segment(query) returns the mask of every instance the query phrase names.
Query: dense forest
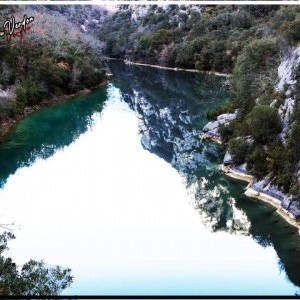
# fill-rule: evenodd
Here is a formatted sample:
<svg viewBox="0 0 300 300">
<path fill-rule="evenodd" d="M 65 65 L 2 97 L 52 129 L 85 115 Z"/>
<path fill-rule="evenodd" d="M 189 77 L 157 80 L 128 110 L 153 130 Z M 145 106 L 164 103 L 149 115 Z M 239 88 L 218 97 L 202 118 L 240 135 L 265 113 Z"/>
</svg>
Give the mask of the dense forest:
<svg viewBox="0 0 300 300">
<path fill-rule="evenodd" d="M 293 85 L 286 84 L 281 88 L 276 87 L 278 80 L 278 68 L 283 59 L 289 56 L 300 42 L 300 6 L 245 6 L 229 5 L 219 6 L 169 5 L 164 7 L 153 5 L 151 7 L 141 6 L 122 6 L 106 23 L 98 34 L 100 40 L 105 42 L 104 52 L 107 56 L 126 59 L 132 61 L 174 67 L 196 69 L 203 71 L 216 71 L 232 74 L 230 81 L 230 97 L 226 103 L 208 113 L 208 118 L 215 120 L 219 114 L 238 111 L 237 118 L 228 124 L 220 126 L 218 133 L 228 145 L 235 166 L 247 163 L 247 170 L 258 179 L 266 177 L 281 188 L 286 193 L 290 193 L 299 199 L 300 195 L 300 109 L 299 104 L 300 90 L 300 67 L 293 66 Z M 292 99 L 292 111 L 287 121 L 287 99 Z"/>
<path fill-rule="evenodd" d="M 102 21 L 102 11 L 85 8 L 91 18 L 97 18 L 93 24 L 83 30 L 80 26 L 80 19 L 85 17 L 82 7 L 60 7 L 55 6 L 45 7 L 21 7 L 3 6 L 0 11 L 0 21 L 2 25 L 12 14 L 18 22 L 22 21 L 24 14 L 35 17 L 31 30 L 25 33 L 22 38 L 11 38 L 10 43 L 6 43 L 4 36 L 1 41 L 0 64 L 0 123 L 10 118 L 23 114 L 25 108 L 39 104 L 44 99 L 54 99 L 60 96 L 74 93 L 85 88 L 89 88 L 99 85 L 105 79 L 105 73 L 101 59 L 101 43 L 90 35 Z M 76 18 L 78 24 L 73 20 L 77 14 L 81 17 Z"/>
</svg>

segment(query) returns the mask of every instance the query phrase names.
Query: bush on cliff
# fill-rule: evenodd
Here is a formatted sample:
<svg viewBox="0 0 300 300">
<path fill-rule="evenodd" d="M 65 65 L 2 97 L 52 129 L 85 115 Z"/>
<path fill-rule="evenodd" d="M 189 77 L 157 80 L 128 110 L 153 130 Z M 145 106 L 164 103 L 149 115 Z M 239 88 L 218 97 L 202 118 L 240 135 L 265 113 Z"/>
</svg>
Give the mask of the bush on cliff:
<svg viewBox="0 0 300 300">
<path fill-rule="evenodd" d="M 241 138 L 236 138 L 238 139 L 232 139 L 229 143 L 229 151 L 232 156 L 233 163 L 236 165 L 240 165 L 244 163 L 246 159 L 249 149 L 249 145 L 247 141 L 245 139 Z"/>
<path fill-rule="evenodd" d="M 266 105 L 259 106 L 255 106 L 249 116 L 249 122 L 250 130 L 255 142 L 264 144 L 268 142 L 272 141 L 277 138 L 277 136 L 281 131 L 281 127 L 282 127 L 280 118 L 277 111 L 273 108 Z"/>
<path fill-rule="evenodd" d="M 264 148 L 260 145 L 254 149 L 254 150 L 247 158 L 247 164 L 248 168 L 255 177 L 260 180 L 261 179 L 268 174 L 267 155 L 267 154 Z"/>
<path fill-rule="evenodd" d="M 257 98 L 264 99 L 270 97 L 270 86 L 274 86 L 277 79 L 277 67 L 279 63 L 279 50 L 277 41 L 273 39 L 266 39 L 264 40 L 255 40 L 246 45 L 238 57 L 231 80 L 231 92 L 232 98 L 240 109 L 240 113 L 243 117 L 249 113 L 254 106 Z"/>
</svg>

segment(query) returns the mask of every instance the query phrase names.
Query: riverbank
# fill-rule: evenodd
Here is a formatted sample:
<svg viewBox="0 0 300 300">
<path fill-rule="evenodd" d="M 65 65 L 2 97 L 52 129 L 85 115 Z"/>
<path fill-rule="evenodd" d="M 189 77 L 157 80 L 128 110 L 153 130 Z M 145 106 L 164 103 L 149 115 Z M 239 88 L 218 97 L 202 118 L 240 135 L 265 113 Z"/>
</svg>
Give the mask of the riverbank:
<svg viewBox="0 0 300 300">
<path fill-rule="evenodd" d="M 8 134 L 9 134 L 15 124 L 19 123 L 18 122 L 26 117 L 31 114 L 38 111 L 43 108 L 53 106 L 70 100 L 74 98 L 89 94 L 89 92 L 90 94 L 93 90 L 102 88 L 106 86 L 107 84 L 107 80 L 105 80 L 105 81 L 96 86 L 93 87 L 88 89 L 88 88 L 78 91 L 72 94 L 65 95 L 59 96 L 53 98 L 47 99 L 42 100 L 39 104 L 33 106 L 25 107 L 23 113 L 17 116 L 18 117 L 11 118 L 1 124 L 0 125 L 0 141 Z"/>
<path fill-rule="evenodd" d="M 241 180 L 246 182 L 251 183 L 253 182 L 254 178 L 253 176 L 242 172 L 239 172 L 238 170 L 231 168 L 233 167 L 225 166 L 224 163 L 221 167 L 221 170 L 228 176 L 235 179 Z"/>
<path fill-rule="evenodd" d="M 223 143 L 222 139 L 219 136 L 210 134 L 211 133 L 203 133 L 202 136 L 203 139 L 208 140 L 209 140 L 220 145 L 224 144 Z"/>
<path fill-rule="evenodd" d="M 196 73 L 200 73 L 214 75 L 222 77 L 230 78 L 231 74 L 218 72 L 212 71 L 203 71 L 195 69 L 189 69 L 179 68 L 175 67 L 175 68 L 158 65 L 148 64 L 136 62 L 128 61 L 129 60 L 119 59 L 106 57 L 103 59 L 112 60 L 119 60 L 124 62 L 125 64 L 130 65 L 144 66 L 154 68 L 166 70 L 180 71 L 187 72 Z"/>
<path fill-rule="evenodd" d="M 300 221 L 296 220 L 294 216 L 280 205 L 282 202 L 278 199 L 261 191 L 257 191 L 252 185 L 255 179 L 255 177 L 249 174 L 244 173 L 236 170 L 229 166 L 222 165 L 221 170 L 228 176 L 232 178 L 247 182 L 249 183 L 244 194 L 249 197 L 257 199 L 269 204 L 276 208 L 276 213 L 277 213 L 283 218 L 291 225 L 299 229 L 299 234 L 300 232 Z"/>
<path fill-rule="evenodd" d="M 260 192 L 259 192 L 251 187 L 250 187 L 245 191 L 245 195 L 249 197 L 257 199 L 269 204 L 276 208 L 276 212 L 283 218 L 291 225 L 299 229 L 299 234 L 300 232 L 300 221 L 296 220 L 293 215 L 286 210 L 281 206 L 281 201 L 276 198 L 264 193 Z"/>
<path fill-rule="evenodd" d="M 300 234 L 300 221 L 296 220 L 296 218 L 289 211 L 282 207 L 282 201 L 266 193 L 261 190 L 256 190 L 254 186 L 254 182 L 256 182 L 256 178 L 248 173 L 244 172 L 233 167 L 230 164 L 226 165 L 222 164 L 220 169 L 228 176 L 234 179 L 244 181 L 249 183 L 245 192 L 245 195 L 252 198 L 255 198 L 270 204 L 271 205 L 276 208 L 276 212 L 290 224 L 294 226 L 299 229 Z M 213 134 L 218 131 L 217 130 L 219 126 L 218 121 L 210 122 L 203 128 L 204 133 L 202 135 L 203 138 L 214 142 L 219 144 L 223 144 L 221 138 L 217 134 Z M 207 130 L 207 128 L 211 130 L 210 126 L 214 129 L 211 131 Z"/>
</svg>

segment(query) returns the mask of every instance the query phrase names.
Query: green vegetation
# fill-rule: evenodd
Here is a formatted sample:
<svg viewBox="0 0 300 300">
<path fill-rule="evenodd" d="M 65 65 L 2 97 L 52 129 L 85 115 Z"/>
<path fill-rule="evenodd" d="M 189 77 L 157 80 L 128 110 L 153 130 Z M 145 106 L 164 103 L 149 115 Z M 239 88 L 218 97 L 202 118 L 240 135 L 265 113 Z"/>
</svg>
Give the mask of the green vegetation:
<svg viewBox="0 0 300 300">
<path fill-rule="evenodd" d="M 257 146 L 256 146 L 253 152 L 245 158 L 247 161 L 247 165 L 251 172 L 256 178 L 261 179 L 268 174 L 267 155 L 267 154 L 263 146 L 259 145 Z"/>
<path fill-rule="evenodd" d="M 279 115 L 275 109 L 265 105 L 255 106 L 252 111 L 249 115 L 249 123 L 250 131 L 255 143 L 260 144 L 264 144 L 268 142 L 274 141 L 278 136 L 281 131 L 281 121 Z"/>
<path fill-rule="evenodd" d="M 8 241 L 14 238 L 14 235 L 10 232 L 5 232 L 0 235 L 0 268 L 1 272 L 0 277 L 0 295 L 36 296 L 45 295 L 57 295 L 61 293 L 61 291 L 69 287 L 73 280 L 70 269 L 62 269 L 61 267 L 57 266 L 53 268 L 47 268 L 42 261 L 38 262 L 38 261 L 31 260 L 19 268 L 12 259 L 3 255 L 3 251 L 8 250 L 7 243 Z"/>
<path fill-rule="evenodd" d="M 253 65 L 253 68 L 258 67 L 268 69 L 268 63 L 272 63 L 279 56 L 276 47 L 283 44 L 287 39 L 297 44 L 299 32 L 298 28 L 300 7 L 286 6 L 210 6 L 200 7 L 185 5 L 170 5 L 164 8 L 153 5 L 139 16 L 139 10 L 147 9 L 142 7 L 136 8 L 125 6 L 118 10 L 98 32 L 99 39 L 106 43 L 104 50 L 106 55 L 114 57 L 159 64 L 173 67 L 194 68 L 224 72 L 232 72 L 236 64 L 238 56 L 249 43 L 254 43 L 247 50 L 253 53 L 245 53 L 246 56 L 265 53 L 261 56 L 262 64 Z M 270 41 L 265 43 L 259 43 L 261 39 Z"/>
<path fill-rule="evenodd" d="M 77 91 L 99 85 L 105 78 L 104 69 L 101 60 L 101 47 L 99 42 L 87 34 L 83 34 L 70 20 L 81 22 L 75 12 L 82 11 L 81 17 L 85 18 L 87 10 L 79 7 L 53 6 L 48 9 L 43 6 L 24 7 L 12 6 L 0 6 L 0 25 L 13 14 L 18 22 L 23 19 L 24 14 L 35 18 L 32 28 L 22 38 L 12 38 L 10 44 L 6 43 L 5 37 L 1 37 L 0 46 L 0 124 L 23 113 L 26 108 L 37 105 L 43 100 L 53 100 L 58 97 L 73 93 Z M 11 258 L 6 256 L 7 242 L 15 236 L 10 232 L 0 233 L 0 295 L 19 296 L 59 295 L 62 291 L 70 286 L 73 280 L 70 269 L 66 269 L 59 267 L 48 267 L 41 261 L 30 260 L 22 266 L 18 266 Z M 99 27 L 96 18 L 99 14 L 99 9 L 90 9 L 89 16 L 92 20 L 87 28 L 94 30 Z"/>
<path fill-rule="evenodd" d="M 299 196 L 300 192 L 298 174 L 300 164 L 299 145 L 300 103 L 300 67 L 295 73 L 296 89 L 291 92 L 296 100 L 292 126 L 286 142 L 282 143 L 280 135 L 283 125 L 278 110 L 286 97 L 285 91 L 274 90 L 278 78 L 277 71 L 282 55 L 288 47 L 299 45 L 300 39 L 300 6 L 261 6 L 257 5 L 245 6 L 206 6 L 200 7 L 189 5 L 158 7 L 154 5 L 140 15 L 138 9 L 127 6 L 117 11 L 99 34 L 99 38 L 106 43 L 104 50 L 107 56 L 110 56 L 148 63 L 176 67 L 231 73 L 230 84 L 230 100 L 207 113 L 207 119 L 214 120 L 219 114 L 232 112 L 238 108 L 238 116 L 236 120 L 219 128 L 219 132 L 224 141 L 229 143 L 229 149 L 232 154 L 234 163 L 238 165 L 247 162 L 248 171 L 260 179 L 266 176 L 270 178 L 286 192 Z"/>
<path fill-rule="evenodd" d="M 278 45 L 276 40 L 262 39 L 264 40 L 251 40 L 244 48 L 238 57 L 231 80 L 231 86 L 232 100 L 236 103 L 240 110 L 240 114 L 244 116 L 249 113 L 255 104 L 255 101 L 259 101 L 260 104 L 269 104 L 275 93 L 274 86 L 277 79 L 277 67 L 279 64 L 279 52 Z"/>
<path fill-rule="evenodd" d="M 105 75 L 100 57 L 100 44 L 87 35 L 83 34 L 64 17 L 60 15 L 43 14 L 26 8 L 26 14 L 35 16 L 35 23 L 39 24 L 25 34 L 22 43 L 19 38 L 12 39 L 10 45 L 2 45 L 2 49 L 0 55 L 0 88 L 4 90 L 10 89 L 11 92 L 10 99 L 6 99 L 7 103 L 5 113 L 1 113 L 1 120 L 21 114 L 26 106 L 32 106 L 38 104 L 44 99 L 50 99 L 68 94 L 71 94 L 82 89 L 92 87 L 100 84 L 104 79 Z M 13 13 L 17 20 L 22 20 L 25 10 L 17 7 L 10 11 L 4 8 L 1 12 L 3 17 Z M 61 29 L 68 28 L 68 31 Z M 1 22 L 5 19 L 0 19 Z"/>
<path fill-rule="evenodd" d="M 210 110 L 207 112 L 206 116 L 208 120 L 215 120 L 218 116 L 222 114 L 227 113 L 234 111 L 237 107 L 235 106 L 233 102 L 229 101 L 226 101 L 226 102 L 219 106 L 215 108 Z"/>
<path fill-rule="evenodd" d="M 231 139 L 229 145 L 229 150 L 232 156 L 233 163 L 237 165 L 240 165 L 244 163 L 246 159 L 247 155 L 249 151 L 249 145 L 247 141 L 245 139 L 241 138 L 236 138 L 238 139 Z"/>
</svg>

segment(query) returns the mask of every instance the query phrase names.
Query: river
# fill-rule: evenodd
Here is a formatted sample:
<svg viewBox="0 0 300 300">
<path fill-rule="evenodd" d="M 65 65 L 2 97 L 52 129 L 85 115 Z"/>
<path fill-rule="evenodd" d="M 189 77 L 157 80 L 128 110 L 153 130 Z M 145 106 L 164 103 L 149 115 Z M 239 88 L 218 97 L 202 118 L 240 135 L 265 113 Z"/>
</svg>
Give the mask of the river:
<svg viewBox="0 0 300 300">
<path fill-rule="evenodd" d="M 10 242 L 8 254 L 20 265 L 30 259 L 42 260 L 49 265 L 60 265 L 71 268 L 75 279 L 72 287 L 64 291 L 65 295 L 82 294 L 115 295 L 138 294 L 195 295 L 272 294 L 292 295 L 299 293 L 300 279 L 300 237 L 298 231 L 279 217 L 269 205 L 243 196 L 245 184 L 227 178 L 219 169 L 225 149 L 199 138 L 201 129 L 207 121 L 205 117 L 207 110 L 224 101 L 228 96 L 225 79 L 211 76 L 125 65 L 119 62 L 110 62 L 110 68 L 114 75 L 109 85 L 105 88 L 59 105 L 42 109 L 19 122 L 0 146 L 0 187 L 1 223 L 14 222 L 16 239 Z"/>
</svg>

